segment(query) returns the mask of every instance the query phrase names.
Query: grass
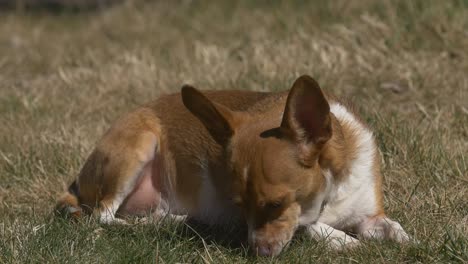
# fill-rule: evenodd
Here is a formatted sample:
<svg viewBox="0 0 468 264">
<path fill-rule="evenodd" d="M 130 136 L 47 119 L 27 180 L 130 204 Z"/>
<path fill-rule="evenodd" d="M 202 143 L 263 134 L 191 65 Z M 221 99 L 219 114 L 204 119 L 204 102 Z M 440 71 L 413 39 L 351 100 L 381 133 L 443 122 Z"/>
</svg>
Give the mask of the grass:
<svg viewBox="0 0 468 264">
<path fill-rule="evenodd" d="M 213 263 L 283 262 L 288 263 L 354 263 L 443 263 L 468 262 L 468 22 L 468 1 L 405 0 L 385 1 L 356 1 L 131 1 L 115 5 L 107 9 L 85 12 L 3 11 L 0 17 L 0 263 L 56 262 L 109 263 L 143 262 L 170 263 L 180 262 Z M 383 169 L 386 210 L 391 217 L 400 221 L 408 232 L 419 240 L 419 244 L 400 245 L 388 242 L 367 242 L 360 248 L 347 252 L 334 252 L 300 234 L 277 259 L 251 257 L 242 246 L 230 244 L 230 236 L 212 237 L 226 232 L 222 230 L 200 231 L 166 222 L 156 225 L 137 225 L 125 227 L 101 226 L 90 218 L 76 223 L 54 217 L 51 212 L 55 200 L 77 173 L 98 139 L 118 116 L 163 93 L 178 90 L 184 82 L 203 89 L 226 89 L 279 90 L 288 88 L 296 77 L 306 73 L 314 76 L 325 89 L 353 100 L 374 130 L 384 159 Z"/>
</svg>

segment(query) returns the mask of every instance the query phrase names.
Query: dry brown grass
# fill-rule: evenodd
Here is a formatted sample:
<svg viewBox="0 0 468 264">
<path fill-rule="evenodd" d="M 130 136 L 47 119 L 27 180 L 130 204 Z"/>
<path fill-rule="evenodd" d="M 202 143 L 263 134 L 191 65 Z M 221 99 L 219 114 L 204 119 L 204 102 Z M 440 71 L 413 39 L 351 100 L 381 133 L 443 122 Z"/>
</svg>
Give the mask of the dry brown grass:
<svg viewBox="0 0 468 264">
<path fill-rule="evenodd" d="M 310 74 L 320 82 L 323 88 L 353 99 L 376 132 L 385 161 L 384 172 L 385 177 L 386 207 L 391 216 L 401 221 L 408 231 L 422 241 L 420 245 L 402 246 L 383 244 L 371 244 L 354 253 L 321 253 L 324 249 L 310 241 L 295 244 L 278 261 L 297 261 L 311 259 L 319 261 L 438 262 L 467 261 L 468 211 L 468 47 L 468 3 L 464 1 L 363 1 L 263 2 L 225 2 L 181 1 L 176 3 L 132 1 L 98 12 L 81 13 L 9 12 L 0 14 L 0 166 L 0 250 L 0 262 L 49 261 L 113 261 L 138 260 L 146 262 L 157 255 L 163 260 L 225 262 L 233 261 L 244 262 L 251 260 L 241 251 L 231 251 L 213 242 L 204 247 L 187 238 L 174 241 L 153 230 L 141 229 L 106 229 L 103 236 L 87 236 L 100 228 L 96 223 L 73 225 L 48 217 L 54 200 L 76 173 L 97 140 L 117 116 L 165 92 L 177 91 L 183 83 L 190 83 L 202 89 L 231 89 L 274 90 L 286 89 L 299 74 Z M 73 254 L 78 248 L 71 242 L 81 246 L 81 255 Z M 184 250 L 175 253 L 169 250 L 180 246 Z M 168 237 L 178 232 L 168 227 Z M 89 241 L 103 246 L 90 246 Z"/>
</svg>

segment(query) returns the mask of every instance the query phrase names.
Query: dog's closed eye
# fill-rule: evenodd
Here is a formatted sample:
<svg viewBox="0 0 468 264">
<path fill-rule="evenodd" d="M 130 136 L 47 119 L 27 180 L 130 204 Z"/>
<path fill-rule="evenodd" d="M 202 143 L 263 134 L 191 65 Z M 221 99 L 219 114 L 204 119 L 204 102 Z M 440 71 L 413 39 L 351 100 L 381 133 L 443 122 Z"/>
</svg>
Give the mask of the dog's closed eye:
<svg viewBox="0 0 468 264">
<path fill-rule="evenodd" d="M 283 206 L 283 202 L 281 201 L 273 201 L 275 202 L 270 202 L 265 205 L 265 208 L 268 209 L 278 209 L 282 207 Z"/>
<path fill-rule="evenodd" d="M 242 198 L 238 196 L 233 196 L 235 197 L 231 197 L 229 200 L 231 203 L 238 207 L 241 207 L 243 203 Z"/>
</svg>

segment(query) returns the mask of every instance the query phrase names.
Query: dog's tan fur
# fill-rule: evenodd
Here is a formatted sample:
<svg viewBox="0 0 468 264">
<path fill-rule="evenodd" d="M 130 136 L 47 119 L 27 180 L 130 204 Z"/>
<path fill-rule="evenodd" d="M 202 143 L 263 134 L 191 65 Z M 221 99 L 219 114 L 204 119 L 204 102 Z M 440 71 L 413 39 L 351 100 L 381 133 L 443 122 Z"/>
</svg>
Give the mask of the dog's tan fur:
<svg viewBox="0 0 468 264">
<path fill-rule="evenodd" d="M 384 215 L 379 156 L 370 133 L 354 113 L 347 111 L 346 105 L 330 96 L 325 96 L 314 79 L 303 75 L 294 84 L 291 90 L 277 93 L 267 93 L 240 91 L 212 91 L 202 94 L 188 85 L 182 89 L 182 94 L 165 95 L 118 120 L 104 136 L 86 162 L 75 183 L 57 204 L 57 209 L 68 211 L 77 216 L 82 211 L 98 215 L 103 222 L 121 221 L 115 216 L 144 214 L 151 212 L 193 216 L 210 223 L 221 223 L 229 219 L 244 219 L 249 227 L 249 242 L 259 255 L 277 255 L 290 240 L 299 224 L 308 227 L 311 235 L 339 241 L 343 245 L 356 244 L 357 240 L 329 226 L 331 224 L 346 231 L 356 231 L 364 237 L 386 237 L 401 241 L 408 238 L 397 222 L 386 224 L 390 220 Z M 364 199 L 369 199 L 367 209 L 359 211 L 358 205 L 351 204 L 350 212 L 342 215 L 334 210 L 344 205 L 339 201 L 345 195 L 353 199 L 353 194 L 343 194 L 342 188 L 349 192 L 351 187 L 362 193 Z M 355 161 L 374 153 L 363 163 L 371 165 L 362 166 Z M 360 180 L 355 174 L 362 171 L 366 176 Z M 368 190 L 358 184 L 371 184 Z M 331 230 L 335 235 L 322 234 Z M 331 112 L 331 104 L 337 113 Z M 325 208 L 323 215 L 320 208 Z"/>
</svg>

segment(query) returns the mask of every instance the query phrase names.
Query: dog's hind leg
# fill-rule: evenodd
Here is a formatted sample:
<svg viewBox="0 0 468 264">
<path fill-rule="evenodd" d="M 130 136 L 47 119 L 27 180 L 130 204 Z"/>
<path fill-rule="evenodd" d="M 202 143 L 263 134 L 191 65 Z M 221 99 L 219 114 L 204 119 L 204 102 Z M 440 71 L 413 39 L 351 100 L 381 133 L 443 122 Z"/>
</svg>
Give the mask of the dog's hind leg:
<svg viewBox="0 0 468 264">
<path fill-rule="evenodd" d="M 104 178 L 107 186 L 103 186 L 103 190 L 106 190 L 95 213 L 98 213 L 100 222 L 105 223 L 123 222 L 123 220 L 116 218 L 116 214 L 122 204 L 133 191 L 142 184 L 152 184 L 141 181 L 143 177 L 151 177 L 151 170 L 154 159 L 157 146 L 157 136 L 150 132 L 137 133 L 138 134 L 123 146 L 122 150 L 117 152 L 119 148 L 111 154 L 109 162 L 104 169 Z M 151 201 L 155 203 L 157 201 Z"/>
<path fill-rule="evenodd" d="M 56 211 L 62 213 L 73 216 L 79 216 L 83 213 L 96 215 L 101 223 L 123 223 L 124 221 L 117 217 L 121 211 L 125 214 L 134 215 L 143 210 L 151 212 L 159 204 L 161 197 L 161 181 L 163 164 L 160 153 L 161 127 L 160 121 L 152 110 L 148 108 L 141 108 L 119 119 L 106 133 L 86 161 L 77 178 L 58 201 L 56 207 Z M 132 196 L 136 197 L 137 202 L 132 205 L 125 207 Z M 121 210 L 122 206 L 128 210 Z"/>
<path fill-rule="evenodd" d="M 149 109 L 141 109 L 121 118 L 104 136 L 86 162 L 77 180 L 80 206 L 87 212 L 99 216 L 99 221 L 103 223 L 120 223 L 125 222 L 116 217 L 116 213 L 127 198 L 142 186 L 142 178 L 151 177 L 154 172 L 153 166 L 158 149 L 159 140 L 161 132 L 158 118 Z M 144 183 L 151 185 L 153 180 Z M 153 194 L 149 199 L 156 198 Z"/>
</svg>

